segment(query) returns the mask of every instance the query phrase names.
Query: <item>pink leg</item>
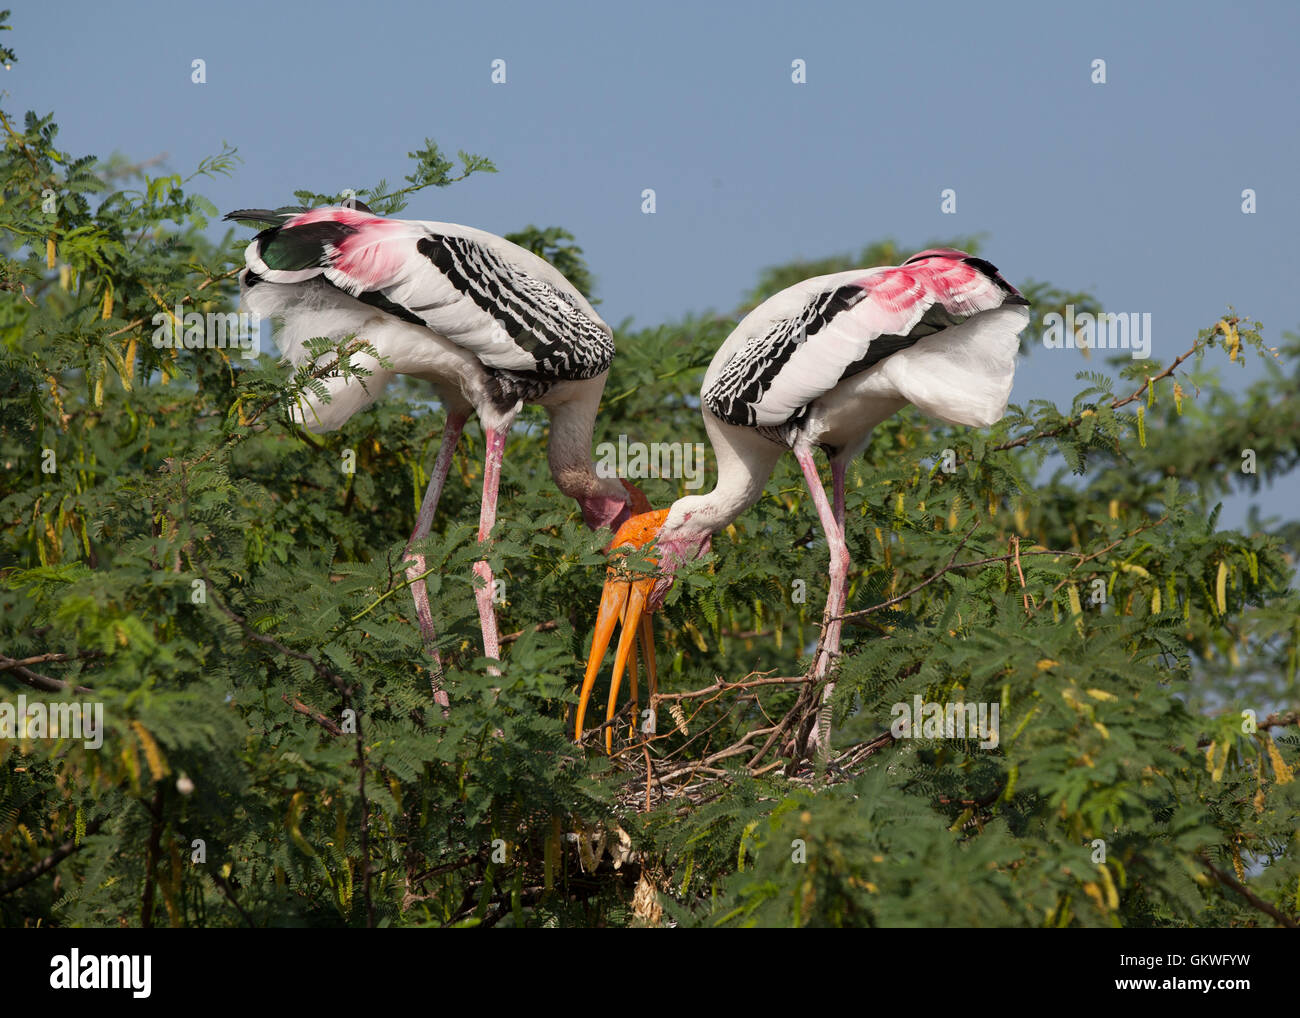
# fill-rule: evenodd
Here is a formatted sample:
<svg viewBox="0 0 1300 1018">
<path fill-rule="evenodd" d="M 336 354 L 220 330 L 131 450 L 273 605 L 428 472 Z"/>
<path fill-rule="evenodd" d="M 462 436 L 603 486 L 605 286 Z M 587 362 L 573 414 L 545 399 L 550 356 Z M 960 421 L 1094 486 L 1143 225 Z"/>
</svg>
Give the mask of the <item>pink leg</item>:
<svg viewBox="0 0 1300 1018">
<path fill-rule="evenodd" d="M 502 429 L 486 428 L 487 451 L 485 461 L 482 503 L 478 536 L 479 543 L 484 544 L 489 540 L 496 518 L 500 473 L 509 426 L 508 422 Z M 494 578 L 490 567 L 485 559 L 474 564 L 474 574 L 483 579 L 485 585 L 475 590 L 483 638 L 484 656 L 491 659 L 499 659 L 499 638 L 493 603 Z"/>
<path fill-rule="evenodd" d="M 832 464 L 833 481 L 835 485 L 836 507 L 832 507 L 826 496 L 811 450 L 795 448 L 795 452 L 803 472 L 827 539 L 830 558 L 830 583 L 824 618 L 825 633 L 820 653 L 814 664 L 814 679 L 828 675 L 832 664 L 839 655 L 843 615 L 847 597 L 847 578 L 850 561 L 842 527 L 844 470 Z M 830 742 L 830 705 L 834 684 L 830 681 L 825 687 L 817 723 L 811 738 L 816 741 L 823 761 L 828 758 Z"/>
<path fill-rule="evenodd" d="M 415 605 L 417 617 L 426 649 L 433 662 L 431 680 L 436 702 L 446 710 L 449 704 L 447 694 L 441 687 L 443 668 L 441 659 L 436 647 L 436 631 L 433 623 L 424 576 L 427 570 L 425 558 L 421 553 L 411 551 L 411 547 L 428 535 L 467 415 L 449 411 L 433 471 L 417 517 L 416 525 L 404 553 L 404 561 L 409 563 L 406 573 Z"/>
<path fill-rule="evenodd" d="M 831 464 L 833 484 L 833 497 L 834 517 L 843 537 L 845 534 L 845 518 L 846 514 L 845 495 L 846 463 L 838 460 L 832 460 Z"/>
</svg>

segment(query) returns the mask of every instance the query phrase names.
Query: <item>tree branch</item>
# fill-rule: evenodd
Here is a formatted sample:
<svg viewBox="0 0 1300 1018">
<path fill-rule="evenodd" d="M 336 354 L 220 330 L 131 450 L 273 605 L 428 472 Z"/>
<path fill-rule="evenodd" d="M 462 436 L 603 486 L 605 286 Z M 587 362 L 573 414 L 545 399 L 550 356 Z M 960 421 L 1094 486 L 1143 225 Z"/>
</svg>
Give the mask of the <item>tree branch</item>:
<svg viewBox="0 0 1300 1018">
<path fill-rule="evenodd" d="M 61 845 L 34 865 L 10 878 L 0 885 L 0 897 L 7 896 L 22 887 L 48 872 L 65 859 L 85 847 L 89 837 L 97 833 L 109 816 L 101 816 L 87 824 L 84 835 L 80 840 L 70 839 Z"/>
<path fill-rule="evenodd" d="M 1205 867 L 1218 882 L 1238 893 L 1253 907 L 1266 914 L 1280 925 L 1287 928 L 1298 929 L 1300 925 L 1270 904 L 1259 898 L 1233 877 L 1216 866 L 1204 854 L 1199 854 L 1194 857 Z"/>
</svg>

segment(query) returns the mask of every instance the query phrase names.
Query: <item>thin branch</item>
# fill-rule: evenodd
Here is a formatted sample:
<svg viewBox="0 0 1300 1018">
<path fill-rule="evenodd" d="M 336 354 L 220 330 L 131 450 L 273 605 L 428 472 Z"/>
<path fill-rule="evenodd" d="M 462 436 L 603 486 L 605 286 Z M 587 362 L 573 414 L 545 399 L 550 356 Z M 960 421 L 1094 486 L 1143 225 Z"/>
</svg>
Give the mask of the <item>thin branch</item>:
<svg viewBox="0 0 1300 1018">
<path fill-rule="evenodd" d="M 954 569 L 970 567 L 996 561 L 1005 561 L 1007 555 L 958 565 L 953 565 L 957 556 L 981 523 L 978 519 L 955 548 L 946 566 L 911 589 L 902 594 L 867 609 L 845 614 L 839 617 L 843 620 L 855 619 L 900 602 Z M 823 635 L 827 628 L 823 625 Z"/>
<path fill-rule="evenodd" d="M 218 872 L 211 872 L 211 876 L 215 884 L 238 912 L 250 928 L 256 928 L 254 921 L 247 911 L 240 905 L 226 879 Z"/>
<path fill-rule="evenodd" d="M 328 731 L 334 736 L 340 736 L 344 734 L 343 730 L 329 717 L 316 709 L 309 707 L 296 698 L 292 698 L 287 694 L 282 694 L 281 698 L 285 703 L 290 705 L 294 711 L 307 717 Z"/>
<path fill-rule="evenodd" d="M 63 680 L 32 671 L 24 666 L 24 662 L 0 654 L 0 672 L 6 672 L 26 685 L 43 692 L 59 693 L 70 690 L 83 694 L 93 694 L 93 689 L 83 686 L 76 686 Z"/>
<path fill-rule="evenodd" d="M 1216 866 L 1204 854 L 1199 854 L 1194 857 L 1205 867 L 1218 882 L 1238 893 L 1254 908 L 1264 913 L 1285 928 L 1300 929 L 1300 924 L 1258 897 L 1233 877 Z"/>
<path fill-rule="evenodd" d="M 103 656 L 103 652 L 96 650 L 87 650 L 71 654 L 52 652 L 33 656 L 21 659 L 11 659 L 0 656 L 0 672 L 17 667 L 22 667 L 35 664 L 63 662 Z"/>
<path fill-rule="evenodd" d="M 1199 341 L 1177 358 L 1163 371 L 1157 375 L 1149 377 L 1135 392 L 1124 398 L 1117 397 L 1109 404 L 1109 409 L 1117 410 L 1141 398 L 1154 383 L 1165 378 L 1172 376 L 1176 368 L 1206 345 Z M 994 447 L 989 451 L 1002 451 L 1025 446 L 1038 439 L 1055 437 L 1079 426 L 1085 417 L 1096 413 L 1092 410 L 1086 410 L 1078 417 L 1070 419 L 1058 427 L 1026 435 Z"/>
<path fill-rule="evenodd" d="M 100 816 L 86 825 L 85 834 L 80 840 L 70 839 L 61 845 L 34 865 L 10 878 L 0 885 L 0 897 L 6 896 L 37 879 L 51 870 L 66 858 L 86 847 L 88 837 L 97 833 L 109 816 Z"/>
</svg>

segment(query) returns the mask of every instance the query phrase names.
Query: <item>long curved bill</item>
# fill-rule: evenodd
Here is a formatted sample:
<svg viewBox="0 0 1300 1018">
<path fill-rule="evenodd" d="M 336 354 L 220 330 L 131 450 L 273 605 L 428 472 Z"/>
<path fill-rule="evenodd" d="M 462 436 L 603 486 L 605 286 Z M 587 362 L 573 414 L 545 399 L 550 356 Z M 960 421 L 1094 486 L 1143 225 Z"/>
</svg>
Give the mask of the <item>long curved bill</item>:
<svg viewBox="0 0 1300 1018">
<path fill-rule="evenodd" d="M 575 741 L 581 741 L 586 712 L 593 688 L 616 629 L 621 622 L 623 628 L 617 645 L 606 716 L 605 743 L 607 752 L 612 752 L 613 726 L 617 696 L 624 672 L 628 672 L 633 702 L 637 700 L 637 666 L 636 643 L 640 639 L 651 699 L 657 694 L 658 679 L 653 644 L 653 634 L 647 602 L 655 583 L 655 577 L 634 578 L 611 565 L 602 593 L 591 647 L 584 675 L 575 722 Z M 629 546 L 639 549 L 654 539 L 667 515 L 667 509 L 633 517 L 621 527 L 610 545 L 611 549 Z"/>
</svg>

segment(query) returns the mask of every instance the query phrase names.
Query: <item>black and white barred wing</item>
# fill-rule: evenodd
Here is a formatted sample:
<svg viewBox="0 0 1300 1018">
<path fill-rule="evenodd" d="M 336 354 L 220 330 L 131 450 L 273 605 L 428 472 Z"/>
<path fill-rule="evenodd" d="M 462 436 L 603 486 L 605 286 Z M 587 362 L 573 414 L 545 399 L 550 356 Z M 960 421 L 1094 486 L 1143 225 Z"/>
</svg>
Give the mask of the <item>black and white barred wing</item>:
<svg viewBox="0 0 1300 1018">
<path fill-rule="evenodd" d="M 475 355 L 486 367 L 553 381 L 591 378 L 608 369 L 614 352 L 611 331 L 579 291 L 543 259 L 493 234 L 453 224 L 386 219 L 354 208 L 322 208 L 291 216 L 259 234 L 246 250 L 246 287 L 261 282 L 298 285 L 319 277 L 351 296 L 403 320 L 424 326 Z M 232 213 L 228 218 L 268 218 L 272 213 Z"/>
<path fill-rule="evenodd" d="M 1027 302 L 988 262 L 943 248 L 921 253 L 899 267 L 849 271 L 807 280 L 774 296 L 749 313 L 718 353 L 706 376 L 702 398 L 709 411 L 728 423 L 749 427 L 780 427 L 801 422 L 810 404 L 846 380 L 880 363 L 896 393 L 931 415 L 956 423 L 985 424 L 1002 416 L 1010 392 L 1019 333 L 1028 320 Z"/>
</svg>

